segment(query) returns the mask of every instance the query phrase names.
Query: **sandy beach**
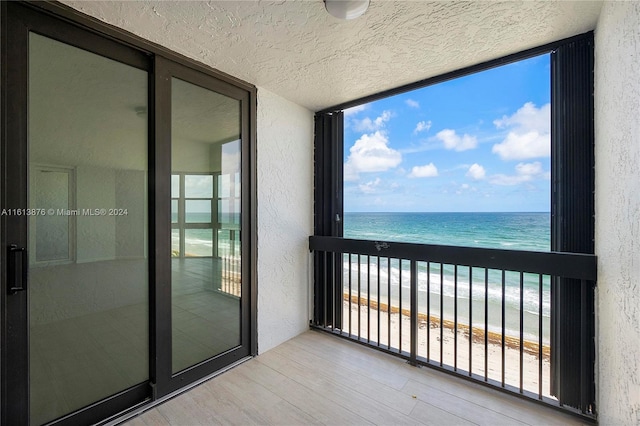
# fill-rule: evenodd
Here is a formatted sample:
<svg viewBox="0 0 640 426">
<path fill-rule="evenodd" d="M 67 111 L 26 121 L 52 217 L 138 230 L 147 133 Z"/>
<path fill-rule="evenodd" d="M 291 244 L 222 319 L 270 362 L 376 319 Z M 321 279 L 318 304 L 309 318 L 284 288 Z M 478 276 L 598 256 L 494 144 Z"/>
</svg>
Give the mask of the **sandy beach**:
<svg viewBox="0 0 640 426">
<path fill-rule="evenodd" d="M 392 348 L 401 348 L 403 352 L 408 352 L 410 347 L 410 312 L 404 308 L 401 313 L 397 307 L 380 303 L 379 308 L 375 301 L 368 302 L 366 298 L 361 298 L 358 306 L 358 297 L 353 295 L 350 302 L 346 292 L 343 303 L 343 317 L 342 330 L 353 335 L 358 334 L 358 311 L 360 320 L 360 337 L 387 347 L 390 336 Z M 441 327 L 440 318 L 432 315 L 428 320 L 426 314 L 419 314 L 418 347 L 418 356 L 456 368 L 463 372 L 469 372 L 469 326 L 458 324 L 457 335 L 457 356 L 454 357 L 456 342 L 455 324 L 451 321 L 444 320 Z M 523 367 L 523 389 L 538 394 L 539 386 L 539 347 L 537 343 L 524 340 L 522 361 Z M 505 336 L 504 344 L 505 374 L 505 383 L 515 387 L 520 387 L 519 369 L 520 365 L 520 342 L 518 337 Z M 502 335 L 490 331 L 487 335 L 488 344 L 487 373 L 488 379 L 502 381 Z M 485 376 L 485 331 L 473 326 L 471 348 L 471 370 L 473 374 Z M 544 344 L 542 351 L 542 394 L 550 398 L 549 389 L 550 366 L 549 362 L 550 348 Z M 441 329 L 442 327 L 442 360 L 440 359 L 441 347 Z"/>
</svg>

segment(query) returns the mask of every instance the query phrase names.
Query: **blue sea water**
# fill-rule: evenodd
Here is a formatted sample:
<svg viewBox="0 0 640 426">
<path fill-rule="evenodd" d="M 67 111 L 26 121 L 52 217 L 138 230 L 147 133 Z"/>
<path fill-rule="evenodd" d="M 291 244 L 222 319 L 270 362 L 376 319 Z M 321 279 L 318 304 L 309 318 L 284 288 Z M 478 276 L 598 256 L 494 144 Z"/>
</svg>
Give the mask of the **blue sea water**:
<svg viewBox="0 0 640 426">
<path fill-rule="evenodd" d="M 344 237 L 368 240 L 508 249 L 514 250 L 550 251 L 550 213 L 344 213 Z M 447 319 L 454 319 L 454 301 L 457 300 L 458 321 L 468 324 L 470 311 L 474 327 L 484 328 L 485 301 L 488 307 L 488 327 L 490 331 L 501 332 L 502 314 L 502 275 L 500 271 L 488 270 L 487 289 L 485 293 L 485 270 L 478 268 L 459 267 L 456 271 L 453 266 L 422 262 L 418 264 L 419 311 Z M 397 305 L 401 299 L 404 308 L 409 306 L 409 283 L 410 277 L 409 262 L 380 260 L 380 276 L 378 277 L 378 259 L 362 257 L 358 266 L 357 256 L 345 256 L 344 264 L 345 284 L 351 274 L 352 284 L 360 269 L 361 282 L 366 282 L 366 270 L 371 271 L 371 287 L 366 295 L 375 300 L 378 296 L 378 278 L 380 283 L 380 301 Z M 543 277 L 541 288 L 539 275 L 524 274 L 523 304 L 524 330 L 526 339 L 537 341 L 539 337 L 538 322 L 541 311 L 543 318 L 543 341 L 549 342 L 550 277 Z M 518 273 L 507 272 L 504 293 L 506 334 L 519 336 L 520 320 L 520 277 Z M 391 282 L 391 294 L 387 290 L 387 282 Z M 543 302 L 540 307 L 540 293 L 541 289 Z M 440 293 L 444 302 L 440 307 Z M 427 309 L 427 294 L 430 301 Z"/>
<path fill-rule="evenodd" d="M 523 250 L 550 251 L 550 213 L 355 213 L 351 212 L 344 215 L 344 237 L 347 238 L 461 246 Z"/>
<path fill-rule="evenodd" d="M 219 256 L 240 256 L 240 213 L 231 213 L 220 213 L 219 222 L 220 229 L 217 230 L 217 252 Z M 212 256 L 214 241 L 212 228 L 204 229 L 193 228 L 189 229 L 185 229 L 185 252 L 187 256 L 202 256 L 207 257 Z M 199 212 L 190 212 L 186 214 L 186 223 L 191 224 L 209 224 L 213 221 L 211 213 Z M 179 251 L 180 243 L 180 230 L 175 227 L 172 231 L 172 250 Z M 178 218 L 178 212 L 172 212 L 172 221 L 177 224 Z"/>
</svg>

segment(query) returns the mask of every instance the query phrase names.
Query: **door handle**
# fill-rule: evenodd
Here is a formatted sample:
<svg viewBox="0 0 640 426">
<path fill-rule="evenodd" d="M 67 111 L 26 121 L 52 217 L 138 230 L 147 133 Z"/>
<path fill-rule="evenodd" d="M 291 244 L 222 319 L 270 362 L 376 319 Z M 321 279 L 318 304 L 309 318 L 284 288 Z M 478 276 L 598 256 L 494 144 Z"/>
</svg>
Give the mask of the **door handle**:
<svg viewBox="0 0 640 426">
<path fill-rule="evenodd" d="M 18 247 L 15 243 L 8 246 L 8 286 L 7 290 L 9 295 L 17 294 L 17 292 L 26 290 L 26 285 L 28 277 L 28 259 L 26 247 Z M 17 269 L 19 253 L 21 256 L 21 271 L 22 271 L 20 284 L 18 282 Z"/>
</svg>

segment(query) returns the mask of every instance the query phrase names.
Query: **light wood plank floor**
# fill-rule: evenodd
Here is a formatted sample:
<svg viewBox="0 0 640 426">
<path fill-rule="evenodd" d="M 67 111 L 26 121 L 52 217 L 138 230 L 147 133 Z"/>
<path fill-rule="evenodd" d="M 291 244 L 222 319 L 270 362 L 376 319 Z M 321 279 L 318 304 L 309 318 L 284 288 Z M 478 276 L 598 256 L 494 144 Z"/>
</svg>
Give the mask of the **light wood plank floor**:
<svg viewBox="0 0 640 426">
<path fill-rule="evenodd" d="M 235 368 L 128 421 L 128 426 L 169 425 L 205 425 L 226 424 L 249 425 L 302 425 L 311 424 L 344 425 L 374 424 L 387 425 L 414 424 L 439 425 L 573 425 L 584 424 L 577 418 L 425 367 L 421 368 L 410 367 L 401 359 L 319 332 L 309 331 Z"/>
</svg>

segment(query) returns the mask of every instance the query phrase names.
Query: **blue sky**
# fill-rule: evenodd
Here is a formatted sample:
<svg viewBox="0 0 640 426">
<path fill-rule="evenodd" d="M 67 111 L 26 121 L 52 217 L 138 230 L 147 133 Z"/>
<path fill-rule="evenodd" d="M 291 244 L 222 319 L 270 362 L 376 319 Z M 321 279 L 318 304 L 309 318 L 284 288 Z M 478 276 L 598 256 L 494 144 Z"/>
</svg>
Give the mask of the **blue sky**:
<svg viewBox="0 0 640 426">
<path fill-rule="evenodd" d="M 549 212 L 550 206 L 550 59 L 548 54 L 515 63 L 345 110 L 344 153 L 344 211 L 377 212 L 405 211 L 410 212 Z"/>
</svg>

